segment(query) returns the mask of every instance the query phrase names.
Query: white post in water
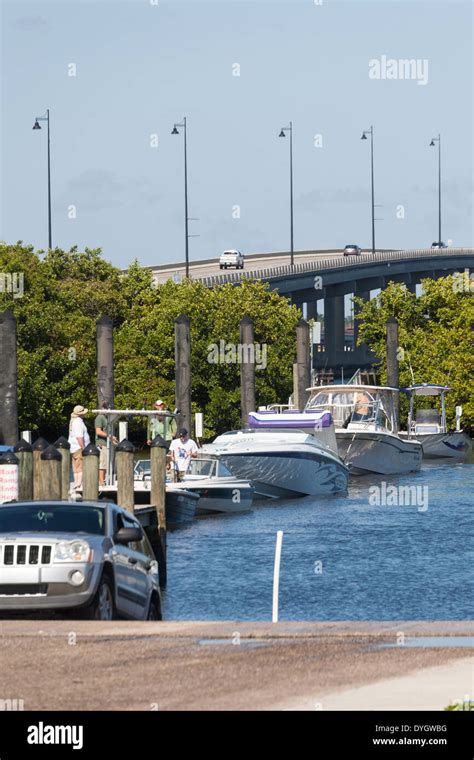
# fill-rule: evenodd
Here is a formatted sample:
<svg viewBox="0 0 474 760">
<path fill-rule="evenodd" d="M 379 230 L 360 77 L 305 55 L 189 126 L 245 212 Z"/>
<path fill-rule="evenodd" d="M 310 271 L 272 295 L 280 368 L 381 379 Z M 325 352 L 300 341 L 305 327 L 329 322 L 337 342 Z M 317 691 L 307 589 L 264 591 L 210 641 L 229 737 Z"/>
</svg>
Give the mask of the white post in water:
<svg viewBox="0 0 474 760">
<path fill-rule="evenodd" d="M 32 436 L 31 431 L 27 430 L 28 431 L 22 431 L 21 436 L 22 439 L 26 441 L 30 444 L 32 443 Z"/>
<path fill-rule="evenodd" d="M 273 590 L 272 622 L 274 623 L 278 622 L 278 609 L 279 587 L 279 582 L 280 564 L 282 545 L 283 531 L 277 531 L 277 537 L 275 553 L 274 573 Z"/>
<path fill-rule="evenodd" d="M 456 406 L 455 410 L 456 416 L 456 430 L 457 432 L 461 432 L 461 421 L 462 413 L 463 409 L 462 406 Z"/>
</svg>

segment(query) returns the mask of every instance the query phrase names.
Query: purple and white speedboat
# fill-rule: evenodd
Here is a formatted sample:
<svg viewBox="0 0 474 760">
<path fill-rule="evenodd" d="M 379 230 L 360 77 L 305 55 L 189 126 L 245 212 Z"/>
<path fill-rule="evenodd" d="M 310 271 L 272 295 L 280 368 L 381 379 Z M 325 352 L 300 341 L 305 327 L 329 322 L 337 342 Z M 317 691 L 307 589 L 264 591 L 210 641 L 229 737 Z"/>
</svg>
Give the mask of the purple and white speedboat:
<svg viewBox="0 0 474 760">
<path fill-rule="evenodd" d="M 250 413 L 249 418 L 249 429 L 226 433 L 216 438 L 214 442 L 203 447 L 203 451 L 216 455 L 235 476 L 250 481 L 255 488 L 255 497 L 288 498 L 310 495 L 325 495 L 347 490 L 348 471 L 338 454 L 331 415 L 325 412 L 288 412 L 281 414 L 269 411 Z"/>
</svg>

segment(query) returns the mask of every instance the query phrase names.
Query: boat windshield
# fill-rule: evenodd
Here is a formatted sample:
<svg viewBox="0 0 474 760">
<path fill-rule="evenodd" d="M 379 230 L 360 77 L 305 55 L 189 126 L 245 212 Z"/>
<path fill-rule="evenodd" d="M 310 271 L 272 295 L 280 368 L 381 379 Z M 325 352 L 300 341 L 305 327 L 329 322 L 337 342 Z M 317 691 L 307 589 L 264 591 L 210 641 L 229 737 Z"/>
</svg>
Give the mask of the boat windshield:
<svg viewBox="0 0 474 760">
<path fill-rule="evenodd" d="M 370 427 L 377 430 L 392 430 L 393 408 L 393 392 L 386 390 L 369 390 L 359 387 L 359 388 L 329 391 L 318 392 L 309 400 L 306 408 L 313 410 L 325 410 L 331 413 L 336 428 L 346 428 L 354 423 L 364 427 Z"/>
<path fill-rule="evenodd" d="M 196 459 L 192 459 L 189 464 L 188 475 L 203 477 L 210 477 L 215 474 L 215 470 L 216 460 L 212 459 L 202 459 L 198 458 Z"/>
</svg>

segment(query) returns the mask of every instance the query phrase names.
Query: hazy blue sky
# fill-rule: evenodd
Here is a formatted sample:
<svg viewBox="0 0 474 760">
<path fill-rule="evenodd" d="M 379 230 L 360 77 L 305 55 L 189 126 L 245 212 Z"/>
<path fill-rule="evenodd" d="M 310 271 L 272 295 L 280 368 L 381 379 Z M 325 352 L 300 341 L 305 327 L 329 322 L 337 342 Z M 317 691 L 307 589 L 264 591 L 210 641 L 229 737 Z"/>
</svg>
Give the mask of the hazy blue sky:
<svg viewBox="0 0 474 760">
<path fill-rule="evenodd" d="M 39 247 L 47 246 L 46 165 L 46 131 L 32 132 L 34 118 L 51 108 L 53 212 L 53 243 L 67 249 L 73 245 L 103 248 L 105 257 L 124 267 L 135 257 L 145 266 L 181 260 L 184 255 L 183 206 L 183 140 L 170 134 L 174 122 L 188 117 L 189 201 L 190 231 L 200 235 L 190 241 L 190 259 L 213 257 L 229 246 L 249 252 L 289 249 L 289 141 L 277 138 L 280 128 L 293 120 L 295 249 L 339 247 L 350 241 L 370 246 L 370 144 L 360 140 L 362 130 L 374 125 L 376 202 L 383 205 L 378 211 L 377 244 L 381 247 L 424 247 L 437 238 L 437 151 L 429 146 L 430 138 L 441 131 L 443 156 L 443 239 L 457 245 L 472 245 L 473 164 L 472 159 L 472 6 L 468 2 L 345 2 L 302 0 L 271 2 L 147 0 L 94 2 L 24 2 L 2 2 L 2 220 L 0 237 L 11 243 L 19 239 Z M 427 59 L 429 81 L 369 78 L 369 59 Z M 159 148 L 149 146 L 152 134 L 158 134 Z M 77 219 L 67 218 L 70 205 L 76 206 Z M 405 219 L 397 218 L 397 205 L 404 205 Z M 322 135 L 322 147 L 314 147 L 314 136 Z M 76 76 L 69 76 L 70 64 L 76 64 Z M 233 218 L 234 206 L 240 206 L 240 218 Z M 241 76 L 232 75 L 238 63 Z"/>
</svg>

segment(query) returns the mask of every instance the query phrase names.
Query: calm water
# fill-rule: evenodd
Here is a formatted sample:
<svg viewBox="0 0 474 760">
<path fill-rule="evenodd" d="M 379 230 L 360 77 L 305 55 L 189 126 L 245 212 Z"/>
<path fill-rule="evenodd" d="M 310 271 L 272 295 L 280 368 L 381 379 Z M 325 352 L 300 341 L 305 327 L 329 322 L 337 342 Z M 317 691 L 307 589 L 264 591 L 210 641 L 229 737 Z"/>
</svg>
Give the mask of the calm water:
<svg viewBox="0 0 474 760">
<path fill-rule="evenodd" d="M 424 464 L 421 472 L 406 476 L 388 478 L 366 477 L 351 480 L 348 495 L 272 502 L 243 515 L 202 518 L 168 535 L 168 586 L 164 595 L 164 614 L 167 619 L 271 620 L 273 570 L 276 530 L 284 530 L 280 580 L 280 620 L 329 620 L 464 619 L 473 617 L 474 582 L 472 540 L 474 496 L 474 464 Z M 369 504 L 369 486 L 380 485 L 383 479 L 389 485 L 428 486 L 428 508 L 413 506 L 377 506 Z"/>
</svg>

